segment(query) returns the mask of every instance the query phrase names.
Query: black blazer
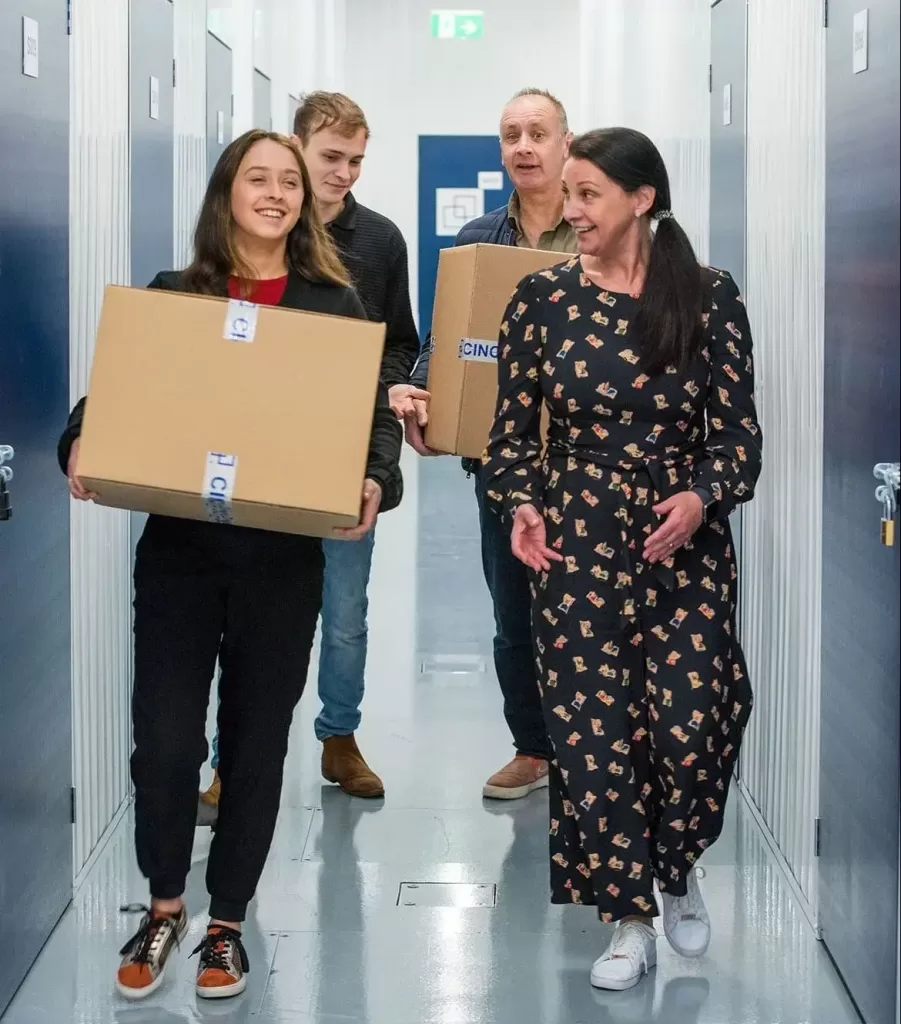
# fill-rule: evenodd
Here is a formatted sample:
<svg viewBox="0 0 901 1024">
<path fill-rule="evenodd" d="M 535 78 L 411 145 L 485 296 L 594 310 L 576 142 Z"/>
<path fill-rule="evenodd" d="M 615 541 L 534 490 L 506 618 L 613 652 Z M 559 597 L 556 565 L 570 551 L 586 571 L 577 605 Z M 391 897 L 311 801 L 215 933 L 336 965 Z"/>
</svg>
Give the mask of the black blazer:
<svg viewBox="0 0 901 1024">
<path fill-rule="evenodd" d="M 403 494 L 403 483 L 399 464 L 403 435 L 401 427 L 389 404 L 387 388 L 381 381 L 378 388 L 366 475 L 381 485 L 383 493 L 380 511 L 389 511 L 399 505 Z M 309 281 L 292 269 L 280 306 L 308 312 L 335 315 L 358 319 L 366 319 L 365 311 L 356 293 L 352 288 Z M 58 458 L 61 469 L 66 474 L 72 445 L 81 433 L 86 398 L 82 398 L 72 411 L 58 446 Z M 148 287 L 173 291 L 183 291 L 180 285 L 181 273 L 176 271 L 160 272 Z M 224 283 L 220 295 L 227 297 L 227 288 Z"/>
</svg>

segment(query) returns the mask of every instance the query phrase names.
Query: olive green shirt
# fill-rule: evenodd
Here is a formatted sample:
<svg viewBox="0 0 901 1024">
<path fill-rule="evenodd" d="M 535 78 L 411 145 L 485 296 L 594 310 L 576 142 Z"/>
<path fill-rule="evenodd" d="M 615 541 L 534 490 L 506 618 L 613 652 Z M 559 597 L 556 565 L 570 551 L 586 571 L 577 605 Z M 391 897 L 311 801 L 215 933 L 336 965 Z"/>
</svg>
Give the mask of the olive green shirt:
<svg viewBox="0 0 901 1024">
<path fill-rule="evenodd" d="M 556 227 L 543 233 L 538 240 L 537 249 L 565 253 L 578 253 L 577 235 L 571 225 L 561 218 Z M 508 212 L 510 219 L 516 231 L 516 241 L 517 247 L 526 248 L 532 247 L 521 225 L 520 212 L 520 204 L 518 194 L 514 191 L 511 196 L 508 205 Z"/>
</svg>

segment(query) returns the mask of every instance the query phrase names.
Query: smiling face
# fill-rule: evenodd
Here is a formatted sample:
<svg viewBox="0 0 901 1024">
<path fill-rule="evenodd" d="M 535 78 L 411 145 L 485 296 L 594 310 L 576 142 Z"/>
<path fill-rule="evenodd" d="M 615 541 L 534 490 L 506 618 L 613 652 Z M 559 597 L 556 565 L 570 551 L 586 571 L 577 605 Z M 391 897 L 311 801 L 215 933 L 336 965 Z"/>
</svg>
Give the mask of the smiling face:
<svg viewBox="0 0 901 1024">
<path fill-rule="evenodd" d="M 301 172 L 297 157 L 292 148 L 269 139 L 264 139 L 251 146 L 239 165 L 231 190 L 231 211 L 237 235 L 258 241 L 283 242 L 299 220 L 304 196 Z"/>
<path fill-rule="evenodd" d="M 306 143 L 298 140 L 310 175 L 313 191 L 319 204 L 324 208 L 341 205 L 360 177 L 367 144 L 367 131 L 362 127 L 352 135 L 343 134 L 334 127 L 326 127 L 312 133 Z"/>
<path fill-rule="evenodd" d="M 628 192 L 610 178 L 592 161 L 584 159 L 571 159 L 566 162 L 563 173 L 564 205 L 564 218 L 574 229 L 577 235 L 580 253 L 584 255 L 602 256 L 618 250 L 629 233 L 637 228 L 647 216 L 655 201 L 655 190 L 649 186 L 642 186 L 633 192 Z"/>
<path fill-rule="evenodd" d="M 561 122 L 561 117 L 553 103 L 543 96 L 529 95 L 514 99 L 504 110 L 500 128 L 500 139 L 504 166 L 517 192 L 542 191 L 558 185 L 565 160 L 568 136 Z"/>
</svg>

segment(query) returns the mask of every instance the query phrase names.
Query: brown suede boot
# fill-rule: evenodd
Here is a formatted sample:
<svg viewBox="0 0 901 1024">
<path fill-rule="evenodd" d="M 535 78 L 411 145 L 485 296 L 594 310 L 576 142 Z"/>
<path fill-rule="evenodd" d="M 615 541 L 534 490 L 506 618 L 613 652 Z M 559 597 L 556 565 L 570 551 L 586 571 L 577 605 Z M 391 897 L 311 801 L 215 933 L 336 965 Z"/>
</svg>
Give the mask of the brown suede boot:
<svg viewBox="0 0 901 1024">
<path fill-rule="evenodd" d="M 328 782 L 338 784 L 342 790 L 350 796 L 369 799 L 384 797 L 385 793 L 383 783 L 368 766 L 359 750 L 354 735 L 327 738 L 323 743 L 322 766 L 322 775 Z"/>
<path fill-rule="evenodd" d="M 218 817 L 218 808 L 221 792 L 221 781 L 217 770 L 215 770 L 213 781 L 209 789 L 199 794 L 198 807 L 196 822 L 197 826 L 206 827 L 214 827 Z"/>
</svg>

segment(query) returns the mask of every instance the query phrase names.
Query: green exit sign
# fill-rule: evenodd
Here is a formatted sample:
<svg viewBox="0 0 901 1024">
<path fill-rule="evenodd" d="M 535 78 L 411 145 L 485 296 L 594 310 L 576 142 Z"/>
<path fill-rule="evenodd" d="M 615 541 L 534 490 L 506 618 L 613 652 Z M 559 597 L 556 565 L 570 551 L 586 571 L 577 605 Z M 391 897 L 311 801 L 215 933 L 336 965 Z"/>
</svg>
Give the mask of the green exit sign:
<svg viewBox="0 0 901 1024">
<path fill-rule="evenodd" d="M 483 26 L 484 12 L 473 10 L 433 10 L 431 16 L 431 31 L 432 37 L 440 39 L 474 39 L 483 37 Z"/>
</svg>

